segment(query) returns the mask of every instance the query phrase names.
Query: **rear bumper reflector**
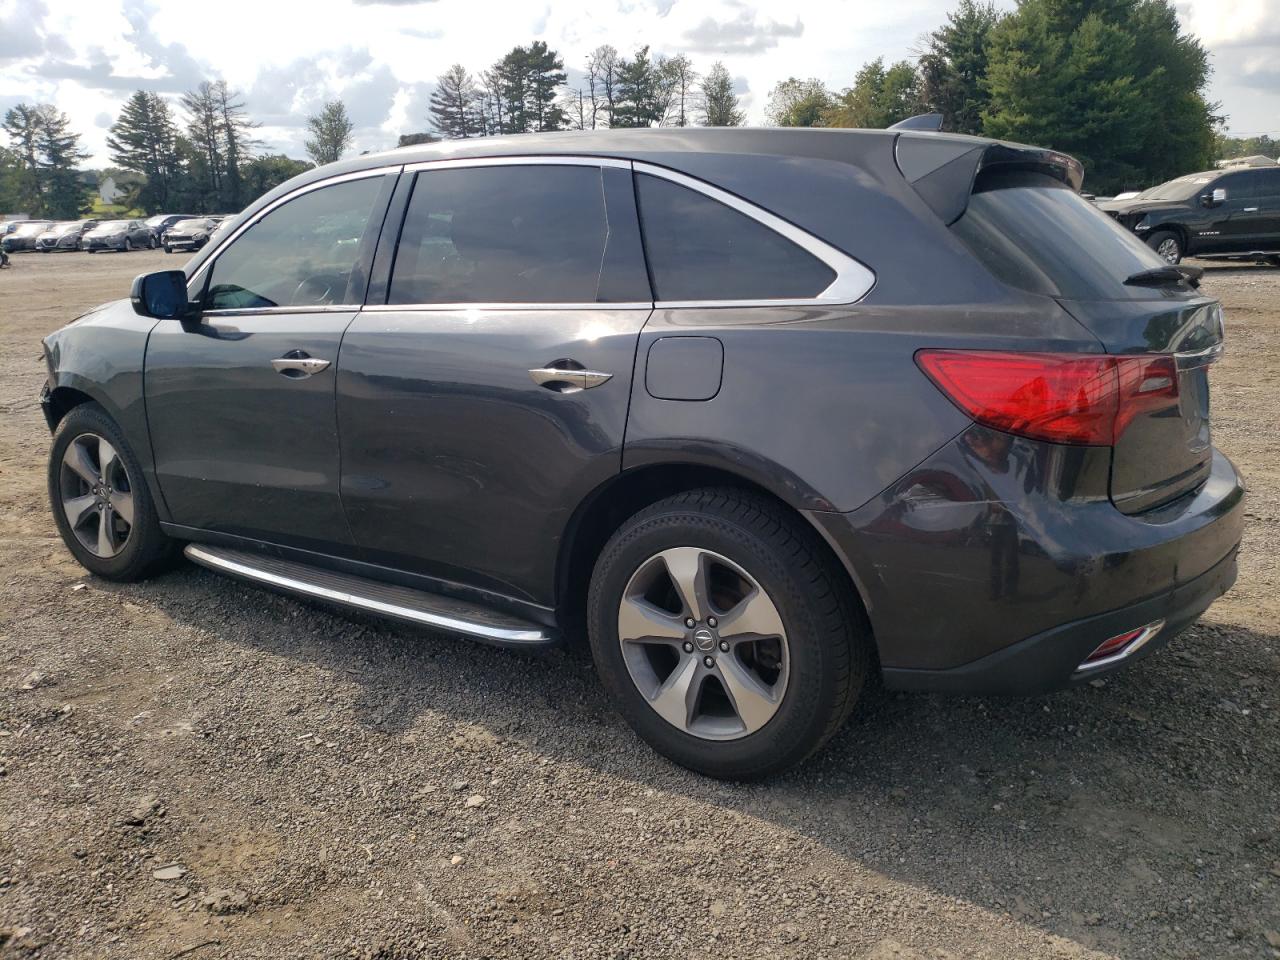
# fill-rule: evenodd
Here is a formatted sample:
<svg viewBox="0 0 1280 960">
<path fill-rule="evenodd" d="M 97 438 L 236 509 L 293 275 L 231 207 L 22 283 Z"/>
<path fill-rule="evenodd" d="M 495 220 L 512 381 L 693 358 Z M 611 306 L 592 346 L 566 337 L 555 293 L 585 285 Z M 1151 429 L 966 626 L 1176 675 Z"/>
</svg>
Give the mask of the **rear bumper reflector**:
<svg viewBox="0 0 1280 960">
<path fill-rule="evenodd" d="M 1101 644 L 1077 667 L 1076 674 L 1112 665 L 1126 659 L 1144 646 L 1159 633 L 1166 623 L 1161 619 L 1143 626 L 1112 637 Z"/>
</svg>

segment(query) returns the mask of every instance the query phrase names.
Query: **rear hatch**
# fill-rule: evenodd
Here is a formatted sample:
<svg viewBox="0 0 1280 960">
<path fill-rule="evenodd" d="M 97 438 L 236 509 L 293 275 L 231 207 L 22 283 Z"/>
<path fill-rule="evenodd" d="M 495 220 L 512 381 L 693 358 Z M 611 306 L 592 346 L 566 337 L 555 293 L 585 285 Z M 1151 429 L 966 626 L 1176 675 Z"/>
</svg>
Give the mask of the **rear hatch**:
<svg viewBox="0 0 1280 960">
<path fill-rule="evenodd" d="M 1015 151 L 1000 147 L 998 163 L 977 165 L 965 211 L 950 224 L 953 232 L 998 278 L 1017 288 L 1052 297 L 1117 358 L 1121 392 L 1131 398 L 1117 417 L 1110 490 L 1115 506 L 1127 513 L 1137 513 L 1164 504 L 1198 487 L 1208 476 L 1211 460 L 1208 367 L 1220 354 L 1224 337 L 1219 302 L 1199 292 L 1197 268 L 1171 267 L 1138 239 L 1078 194 L 1079 181 L 1041 163 L 1019 164 Z"/>
</svg>

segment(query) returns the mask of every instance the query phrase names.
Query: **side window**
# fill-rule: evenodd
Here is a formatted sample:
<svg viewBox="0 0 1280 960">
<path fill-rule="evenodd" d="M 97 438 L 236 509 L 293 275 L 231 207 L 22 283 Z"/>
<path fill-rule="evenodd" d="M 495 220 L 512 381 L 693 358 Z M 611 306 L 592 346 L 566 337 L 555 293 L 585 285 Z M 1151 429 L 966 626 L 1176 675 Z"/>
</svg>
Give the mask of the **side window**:
<svg viewBox="0 0 1280 960">
<path fill-rule="evenodd" d="M 661 178 L 639 173 L 636 178 L 639 209 L 646 251 L 656 299 L 663 301 L 707 301 L 807 299 L 817 296 L 833 282 L 836 275 L 830 266 L 768 227 L 704 194 Z"/>
<path fill-rule="evenodd" d="M 1280 201 L 1280 169 L 1265 169 L 1254 172 L 1259 182 L 1258 198 L 1272 201 Z"/>
<path fill-rule="evenodd" d="M 366 232 L 385 178 L 374 176 L 315 189 L 277 207 L 243 233 L 213 262 L 204 304 L 206 309 L 249 309 L 288 306 L 313 306 L 361 303 L 366 280 L 361 257 L 373 240 Z"/>
<path fill-rule="evenodd" d="M 1213 186 L 1225 188 L 1227 200 L 1240 202 L 1254 199 L 1256 194 L 1253 188 L 1253 176 L 1251 172 L 1238 172 L 1225 177 Z"/>
<path fill-rule="evenodd" d="M 389 304 L 596 302 L 608 232 L 601 172 L 598 166 L 506 165 L 422 171 L 418 174 L 402 228 L 389 289 Z"/>
</svg>

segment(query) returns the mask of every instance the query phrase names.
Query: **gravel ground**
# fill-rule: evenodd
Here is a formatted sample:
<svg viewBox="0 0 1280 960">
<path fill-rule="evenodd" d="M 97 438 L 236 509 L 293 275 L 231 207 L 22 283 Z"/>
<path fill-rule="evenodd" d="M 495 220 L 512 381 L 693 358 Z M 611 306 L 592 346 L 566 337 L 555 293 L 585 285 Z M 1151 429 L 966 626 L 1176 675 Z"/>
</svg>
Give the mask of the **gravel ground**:
<svg viewBox="0 0 1280 960">
<path fill-rule="evenodd" d="M 114 585 L 87 577 L 57 541 L 42 492 L 48 437 L 35 400 L 43 374 L 37 339 L 94 303 L 124 294 L 133 274 L 178 263 L 162 254 L 18 256 L 0 276 L 0 557 L 0 956 L 139 958 L 681 957 L 906 958 L 1280 958 L 1280 594 L 1277 590 L 1280 388 L 1280 269 L 1212 266 L 1204 287 L 1227 305 L 1229 353 L 1213 374 L 1216 436 L 1252 484 L 1240 582 L 1196 627 L 1126 674 L 1041 699 L 962 699 L 870 693 L 827 751 L 797 772 L 766 785 L 729 786 L 690 775 L 649 753 L 610 711 L 584 658 L 569 653 L 527 658 L 262 593 L 187 565 L 144 585 Z"/>
</svg>

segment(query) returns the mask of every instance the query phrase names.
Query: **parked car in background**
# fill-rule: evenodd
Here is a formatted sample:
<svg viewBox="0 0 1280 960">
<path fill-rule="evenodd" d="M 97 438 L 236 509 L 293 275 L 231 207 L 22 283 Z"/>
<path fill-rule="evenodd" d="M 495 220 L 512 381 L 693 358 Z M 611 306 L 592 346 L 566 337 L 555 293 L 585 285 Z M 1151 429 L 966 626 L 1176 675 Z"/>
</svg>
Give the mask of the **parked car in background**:
<svg viewBox="0 0 1280 960">
<path fill-rule="evenodd" d="M 229 215 L 219 219 L 209 236 L 210 242 L 216 242 L 227 233 L 230 228 L 237 222 L 236 215 Z"/>
<path fill-rule="evenodd" d="M 6 253 L 10 253 L 35 250 L 37 238 L 53 225 L 53 221 L 43 220 L 21 221 L 0 240 L 0 246 Z"/>
<path fill-rule="evenodd" d="M 158 242 L 162 242 L 163 233 L 175 224 L 181 221 L 190 219 L 194 216 L 190 214 L 158 214 L 147 218 L 144 222 L 152 231 Z"/>
<path fill-rule="evenodd" d="M 1208 259 L 1253 260 L 1280 265 L 1280 165 L 1206 171 L 1186 175 L 1140 192 L 1134 198 L 1100 203 L 1099 208 L 1139 236 L 1167 262 L 1175 265 L 1187 256 Z"/>
<path fill-rule="evenodd" d="M 160 238 L 166 253 L 172 253 L 176 251 L 197 251 L 206 245 L 216 225 L 213 219 L 208 217 L 201 217 L 179 221 L 168 228 Z"/>
<path fill-rule="evenodd" d="M 93 229 L 101 222 L 97 220 L 84 220 L 55 223 L 37 237 L 36 248 L 39 252 L 75 251 L 80 249 L 84 234 Z"/>
<path fill-rule="evenodd" d="M 155 236 L 143 222 L 138 220 L 116 220 L 104 222 L 86 233 L 82 239 L 82 249 L 90 253 L 106 250 L 113 250 L 121 252 L 137 249 L 154 248 L 158 245 Z"/>
<path fill-rule="evenodd" d="M 1199 268 L 1171 266 L 1081 197 L 1082 165 L 1059 152 L 965 136 L 889 131 L 699 128 L 484 138 L 397 150 L 314 169 L 266 194 L 183 269 L 137 277 L 130 299 L 102 306 L 45 339 L 50 501 L 64 544 L 88 571 L 117 581 L 142 578 L 184 551 L 192 561 L 261 585 L 514 648 L 539 649 L 585 631 L 607 699 L 658 752 L 715 777 L 758 778 L 799 763 L 840 728 L 872 670 L 891 688 L 977 694 L 1038 692 L 1087 682 L 1142 658 L 1193 622 L 1233 583 L 1244 520 L 1244 482 L 1211 441 L 1208 372 L 1224 345 L 1221 305 L 1197 287 Z"/>
</svg>

